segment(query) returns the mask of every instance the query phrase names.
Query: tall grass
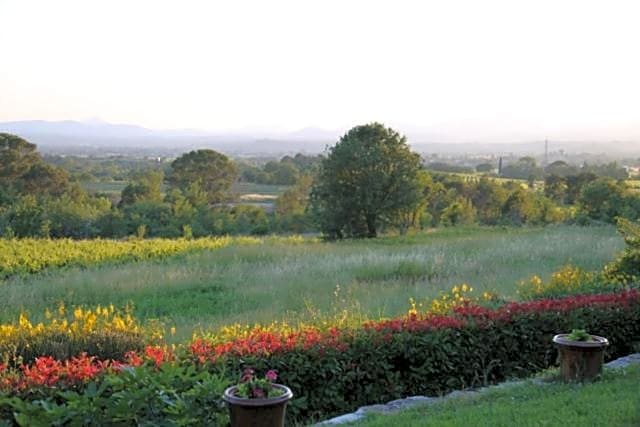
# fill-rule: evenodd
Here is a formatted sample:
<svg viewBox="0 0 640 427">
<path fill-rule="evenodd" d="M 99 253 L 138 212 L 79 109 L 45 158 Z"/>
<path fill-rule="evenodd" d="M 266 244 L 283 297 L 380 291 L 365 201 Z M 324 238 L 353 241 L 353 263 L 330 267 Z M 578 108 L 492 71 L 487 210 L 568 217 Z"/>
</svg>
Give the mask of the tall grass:
<svg viewBox="0 0 640 427">
<path fill-rule="evenodd" d="M 157 318 L 178 329 L 177 339 L 183 338 L 199 327 L 210 328 L 234 322 L 247 323 L 287 319 L 305 319 L 322 312 L 357 309 L 370 316 L 392 316 L 407 311 L 410 296 L 418 300 L 432 297 L 456 284 L 469 283 L 477 290 L 495 291 L 516 298 L 516 283 L 536 274 L 544 279 L 561 266 L 570 263 L 586 269 L 598 269 L 624 247 L 613 227 L 582 228 L 563 226 L 559 227 L 508 229 L 492 228 L 448 229 L 402 237 L 389 237 L 373 240 L 326 243 L 315 241 L 293 244 L 280 239 L 268 239 L 261 245 L 232 245 L 211 251 L 203 251 L 155 261 L 93 267 L 88 269 L 72 268 L 29 277 L 17 277 L 0 284 L 0 321 L 13 320 L 22 309 L 36 315 L 64 300 L 66 305 L 133 304 L 135 315 L 143 319 Z"/>
</svg>

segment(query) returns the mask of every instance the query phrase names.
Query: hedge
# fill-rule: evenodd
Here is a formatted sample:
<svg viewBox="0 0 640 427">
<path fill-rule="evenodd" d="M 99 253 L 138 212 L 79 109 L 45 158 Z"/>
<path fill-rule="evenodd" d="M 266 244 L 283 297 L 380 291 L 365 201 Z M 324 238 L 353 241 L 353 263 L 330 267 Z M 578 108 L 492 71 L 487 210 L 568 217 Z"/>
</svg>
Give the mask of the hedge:
<svg viewBox="0 0 640 427">
<path fill-rule="evenodd" d="M 259 331 L 225 343 L 217 343 L 200 340 L 173 352 L 156 348 L 138 356 L 130 355 L 125 367 L 103 369 L 90 382 L 50 384 L 21 390 L 13 389 L 5 391 L 5 397 L 0 397 L 0 415 L 12 423 L 43 418 L 54 408 L 61 415 L 61 423 L 104 424 L 114 412 L 112 396 L 126 396 L 130 405 L 118 406 L 123 424 L 207 424 L 215 413 L 217 423 L 226 423 L 225 409 L 220 403 L 220 389 L 235 381 L 244 367 L 251 366 L 259 372 L 276 368 L 281 382 L 291 387 L 295 397 L 288 411 L 288 422 L 310 422 L 352 410 L 360 406 L 416 394 L 437 395 L 461 388 L 473 387 L 531 374 L 554 364 L 557 355 L 550 341 L 554 334 L 577 328 L 608 337 L 611 343 L 606 354 L 607 359 L 633 352 L 640 341 L 640 291 L 631 290 L 613 294 L 576 296 L 506 304 L 493 310 L 472 304 L 459 305 L 448 316 L 414 315 L 396 319 L 366 323 L 361 328 L 320 331 L 311 328 L 293 332 Z M 124 390 L 116 386 L 123 373 L 138 379 L 133 390 Z M 177 419 L 171 412 L 203 414 L 202 404 L 207 405 L 208 421 L 197 417 Z M 199 387 L 204 378 L 217 387 Z M 63 387 L 72 388 L 73 394 L 59 393 Z M 182 379 L 175 385 L 172 375 Z"/>
<path fill-rule="evenodd" d="M 576 296 L 560 299 L 541 300 L 525 303 L 511 303 L 493 310 L 471 305 L 455 308 L 452 316 L 410 317 L 366 324 L 361 330 L 349 330 L 319 338 L 317 343 L 288 350 L 247 353 L 243 351 L 244 342 L 229 350 L 226 365 L 230 371 L 237 372 L 244 366 L 250 365 L 260 370 L 277 369 L 282 382 L 290 386 L 297 397 L 288 412 L 293 418 L 306 421 L 325 418 L 352 410 L 360 406 L 387 401 L 410 395 L 440 395 L 453 390 L 499 382 L 508 378 L 527 376 L 555 364 L 557 354 L 551 342 L 553 335 L 576 328 L 586 329 L 591 333 L 608 337 L 611 343 L 605 357 L 609 359 L 633 352 L 640 341 L 640 292 L 633 290 L 614 294 Z M 263 341 L 255 340 L 253 346 L 259 348 Z"/>
</svg>

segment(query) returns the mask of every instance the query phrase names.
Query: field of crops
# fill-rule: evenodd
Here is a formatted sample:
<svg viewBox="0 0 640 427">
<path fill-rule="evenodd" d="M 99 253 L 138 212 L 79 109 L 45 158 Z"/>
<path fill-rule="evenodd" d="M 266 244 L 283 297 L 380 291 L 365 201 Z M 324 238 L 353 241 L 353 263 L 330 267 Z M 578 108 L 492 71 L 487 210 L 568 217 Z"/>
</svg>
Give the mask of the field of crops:
<svg viewBox="0 0 640 427">
<path fill-rule="evenodd" d="M 598 269 L 611 260 L 624 244 L 613 227 L 586 228 L 564 226 L 541 228 L 451 228 L 401 237 L 386 237 L 374 240 L 327 243 L 302 238 L 216 239 L 187 241 L 155 240 L 124 242 L 98 241 L 91 242 L 51 241 L 2 241 L 1 257 L 20 252 L 27 260 L 49 252 L 53 254 L 47 263 L 39 261 L 37 269 L 50 265 L 77 265 L 63 269 L 49 268 L 46 274 L 13 276 L 1 283 L 3 298 L 0 304 L 0 322 L 16 318 L 22 309 L 36 316 L 62 302 L 69 306 L 114 305 L 119 308 L 131 303 L 136 316 L 141 319 L 157 319 L 177 328 L 176 339 L 183 339 L 200 327 L 215 328 L 236 322 L 247 323 L 302 319 L 309 320 L 322 314 L 341 315 L 393 316 L 407 311 L 411 297 L 419 303 L 459 284 L 468 283 L 479 292 L 495 291 L 508 297 L 516 298 L 516 284 L 535 275 L 545 279 L 565 264 L 571 263 L 586 269 Z M 86 267 L 99 261 L 100 252 L 104 258 L 122 262 Z M 180 251 L 189 252 L 178 257 L 165 256 Z M 216 250 L 194 250 L 200 247 Z"/>
<path fill-rule="evenodd" d="M 51 267 L 78 266 L 88 267 L 104 263 L 132 261 L 151 260 L 192 251 L 218 249 L 232 244 L 237 245 L 252 245 L 262 243 L 264 239 L 259 239 L 248 237 L 211 237 L 188 240 L 184 239 L 152 239 L 108 240 L 96 239 L 92 240 L 50 239 L 0 239 L 0 277 L 8 277 L 14 275 L 36 273 Z M 286 239 L 290 241 L 296 239 Z"/>
</svg>

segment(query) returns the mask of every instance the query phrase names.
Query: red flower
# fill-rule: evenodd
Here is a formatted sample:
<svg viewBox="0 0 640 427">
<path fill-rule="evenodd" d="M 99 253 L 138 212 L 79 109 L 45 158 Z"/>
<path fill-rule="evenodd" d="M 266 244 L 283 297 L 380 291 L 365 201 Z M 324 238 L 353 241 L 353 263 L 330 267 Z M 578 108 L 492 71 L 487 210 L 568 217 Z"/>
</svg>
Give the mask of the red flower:
<svg viewBox="0 0 640 427">
<path fill-rule="evenodd" d="M 60 375 L 62 363 L 48 356 L 36 358 L 35 364 L 31 366 L 25 365 L 21 367 L 23 372 L 24 377 L 27 383 L 32 385 L 41 386 L 41 385 L 52 386 L 60 380 Z"/>
<path fill-rule="evenodd" d="M 145 356 L 150 359 L 154 362 L 156 368 L 159 368 L 164 362 L 172 359 L 173 355 L 164 348 L 157 346 L 147 346 L 145 349 Z"/>
<path fill-rule="evenodd" d="M 130 351 L 126 353 L 124 357 L 126 362 L 130 365 L 135 367 L 140 366 L 143 364 L 143 359 L 134 351 Z"/>
<path fill-rule="evenodd" d="M 88 357 L 86 353 L 82 353 L 80 356 L 64 362 L 64 372 L 67 382 L 74 383 L 87 381 L 95 377 L 103 368 L 104 364 L 95 362 L 95 357 Z"/>
</svg>

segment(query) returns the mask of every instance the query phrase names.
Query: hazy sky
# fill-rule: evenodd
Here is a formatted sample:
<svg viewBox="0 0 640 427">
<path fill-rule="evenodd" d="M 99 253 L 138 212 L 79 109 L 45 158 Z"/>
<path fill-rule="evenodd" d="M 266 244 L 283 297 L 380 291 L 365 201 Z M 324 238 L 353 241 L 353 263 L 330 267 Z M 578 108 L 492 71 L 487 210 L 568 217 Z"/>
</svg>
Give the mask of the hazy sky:
<svg viewBox="0 0 640 427">
<path fill-rule="evenodd" d="M 30 119 L 84 119 L 96 116 L 107 121 L 134 123 L 157 128 L 195 127 L 209 129 L 227 129 L 251 126 L 292 130 L 308 126 L 338 128 L 375 120 L 391 124 L 444 130 L 468 126 L 468 130 L 500 128 L 515 132 L 598 129 L 615 137 L 640 131 L 640 3 L 632 1 L 412 1 L 237 1 L 182 1 L 0 0 L 0 121 Z"/>
</svg>

